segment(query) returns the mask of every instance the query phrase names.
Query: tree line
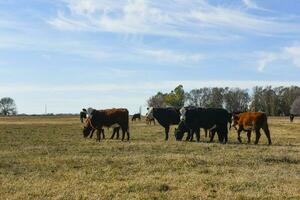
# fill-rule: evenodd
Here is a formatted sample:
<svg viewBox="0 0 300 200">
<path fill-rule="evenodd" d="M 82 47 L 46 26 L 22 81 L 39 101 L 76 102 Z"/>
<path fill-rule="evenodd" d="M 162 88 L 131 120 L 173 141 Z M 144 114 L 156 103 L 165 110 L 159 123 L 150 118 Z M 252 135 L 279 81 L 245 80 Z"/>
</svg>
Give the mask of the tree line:
<svg viewBox="0 0 300 200">
<path fill-rule="evenodd" d="M 196 106 L 206 108 L 212 107 L 215 108 L 224 108 L 231 112 L 258 111 L 264 112 L 268 115 L 274 116 L 294 114 L 296 115 L 300 115 L 300 87 L 296 86 L 284 87 L 283 86 L 279 87 L 265 86 L 266 87 L 256 86 L 251 90 L 247 89 L 223 87 L 205 87 L 185 92 L 183 86 L 179 84 L 175 89 L 168 93 L 159 92 L 149 98 L 147 102 L 149 107 L 166 107 L 170 106 L 174 107 L 191 106 Z"/>
</svg>

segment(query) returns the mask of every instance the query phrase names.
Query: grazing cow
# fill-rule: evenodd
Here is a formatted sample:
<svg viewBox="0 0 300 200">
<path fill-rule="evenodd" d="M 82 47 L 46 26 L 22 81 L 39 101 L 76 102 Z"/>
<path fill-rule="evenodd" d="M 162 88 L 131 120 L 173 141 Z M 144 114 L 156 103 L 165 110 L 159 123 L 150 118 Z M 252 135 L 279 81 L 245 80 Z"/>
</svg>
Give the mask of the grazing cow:
<svg viewBox="0 0 300 200">
<path fill-rule="evenodd" d="M 295 114 L 290 114 L 289 119 L 290 117 L 290 122 L 293 122 L 295 116 L 293 115 Z"/>
<path fill-rule="evenodd" d="M 137 120 L 135 119 L 139 119 L 140 122 L 141 120 L 141 114 L 139 113 L 135 114 L 132 116 L 132 122 L 135 121 Z"/>
<path fill-rule="evenodd" d="M 271 141 L 270 132 L 268 126 L 267 117 L 265 113 L 261 112 L 245 112 L 233 116 L 234 124 L 233 123 L 234 128 L 237 124 L 238 126 L 238 131 L 237 129 L 238 136 L 238 140 L 241 144 L 242 142 L 240 135 L 241 131 L 247 131 L 248 143 L 252 142 L 251 141 L 251 131 L 255 129 L 256 135 L 255 145 L 256 144 L 258 144 L 261 134 L 259 129 L 263 129 L 266 136 L 268 140 L 269 145 L 273 144 L 272 143 Z"/>
<path fill-rule="evenodd" d="M 190 131 L 190 136 L 194 133 L 196 134 L 196 138 L 198 143 L 200 140 L 200 128 L 203 128 L 211 131 L 211 137 L 210 141 L 212 141 L 214 136 L 215 132 L 217 132 L 219 137 L 219 142 L 227 143 L 228 139 L 228 123 L 230 120 L 230 115 L 227 110 L 219 108 L 208 108 L 188 107 L 184 107 L 180 110 L 181 116 L 181 120 Z M 177 133 L 177 137 L 180 137 L 181 134 L 183 134 L 183 130 L 181 130 L 179 125 L 179 129 Z"/>
<path fill-rule="evenodd" d="M 168 140 L 169 136 L 170 125 L 175 125 L 179 124 L 180 120 L 180 112 L 178 108 L 154 108 L 152 107 L 148 109 L 148 114 L 147 112 L 146 117 L 151 118 L 155 118 L 158 122 L 159 124 L 165 128 L 165 140 Z"/>
<path fill-rule="evenodd" d="M 122 139 L 123 141 L 125 137 L 125 133 L 127 133 L 127 139 L 128 141 L 130 137 L 129 130 L 129 113 L 127 109 L 119 108 L 120 109 L 113 108 L 115 109 L 98 110 L 92 109 L 88 109 L 88 111 L 89 117 L 87 118 L 85 128 L 84 126 L 83 133 L 84 137 L 87 137 L 93 129 L 97 130 L 97 140 L 100 141 L 100 138 L 103 127 L 112 127 L 116 125 L 116 124 L 121 127 L 122 131 Z M 114 133 L 112 137 L 113 139 L 114 135 Z"/>
<path fill-rule="evenodd" d="M 80 113 L 80 119 L 81 123 L 84 123 L 84 119 L 88 118 L 87 117 L 87 111 L 84 107 Z"/>
</svg>

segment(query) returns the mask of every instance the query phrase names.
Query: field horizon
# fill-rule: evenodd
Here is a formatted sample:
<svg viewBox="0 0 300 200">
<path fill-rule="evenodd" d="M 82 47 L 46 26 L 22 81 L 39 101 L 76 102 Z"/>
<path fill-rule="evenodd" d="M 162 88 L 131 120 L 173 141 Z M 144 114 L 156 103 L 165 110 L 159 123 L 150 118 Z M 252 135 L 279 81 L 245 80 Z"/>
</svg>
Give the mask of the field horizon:
<svg viewBox="0 0 300 200">
<path fill-rule="evenodd" d="M 173 133 L 175 126 L 171 127 L 169 142 L 164 140 L 164 129 L 158 125 L 146 125 L 144 121 L 130 123 L 131 141 L 126 141 L 106 139 L 96 143 L 96 136 L 92 139 L 84 139 L 82 133 L 82 127 L 77 116 L 33 116 L 29 117 L 0 117 L 0 196 L 4 199 L 300 199 L 300 136 L 300 119 L 296 117 L 294 123 L 290 123 L 287 117 L 268 117 L 273 145 L 267 145 L 266 137 L 263 132 L 258 145 L 253 145 L 255 134 L 252 134 L 252 144 L 246 144 L 246 133 L 242 134 L 243 144 L 238 144 L 236 131 L 232 129 L 229 135 L 229 143 L 225 145 L 217 143 L 217 136 L 214 143 L 208 143 L 208 138 L 204 137 L 203 130 L 201 134 L 200 143 L 195 142 L 175 141 Z M 112 130 L 105 129 L 106 138 L 110 138 Z"/>
</svg>

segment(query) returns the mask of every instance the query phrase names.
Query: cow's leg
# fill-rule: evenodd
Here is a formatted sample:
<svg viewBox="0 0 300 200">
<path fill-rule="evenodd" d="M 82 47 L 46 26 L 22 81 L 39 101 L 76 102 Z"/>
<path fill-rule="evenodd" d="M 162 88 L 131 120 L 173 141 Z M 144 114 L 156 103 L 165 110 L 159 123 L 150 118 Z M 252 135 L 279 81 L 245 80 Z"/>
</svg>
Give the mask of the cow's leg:
<svg viewBox="0 0 300 200">
<path fill-rule="evenodd" d="M 248 140 L 247 143 L 249 144 L 251 141 L 251 130 L 248 130 L 247 132 L 247 136 Z"/>
<path fill-rule="evenodd" d="M 119 136 L 120 134 L 119 135 L 120 127 L 116 129 L 116 139 L 119 139 Z"/>
<path fill-rule="evenodd" d="M 211 130 L 210 134 L 211 132 L 210 137 L 210 142 L 209 140 L 210 143 L 213 142 L 215 135 L 216 129 L 215 129 Z"/>
<path fill-rule="evenodd" d="M 186 141 L 189 141 L 191 137 L 190 133 L 190 129 L 187 133 Z"/>
<path fill-rule="evenodd" d="M 125 131 L 127 132 L 127 141 L 129 141 L 130 137 L 130 135 L 129 130 Z"/>
<path fill-rule="evenodd" d="M 208 133 L 207 135 L 208 131 L 207 133 L 208 129 L 204 129 L 205 131 L 205 138 L 207 138 L 207 137 Z"/>
<path fill-rule="evenodd" d="M 167 141 L 169 137 L 169 131 L 170 127 L 168 126 L 166 127 L 165 128 L 165 140 Z"/>
<path fill-rule="evenodd" d="M 242 130 L 242 126 L 241 125 L 237 131 L 238 137 L 239 138 L 237 138 L 240 143 L 242 143 L 241 136 L 240 135 L 243 129 Z"/>
<path fill-rule="evenodd" d="M 193 129 L 189 129 L 188 133 L 189 141 L 192 142 L 193 140 L 194 135 L 195 131 Z"/>
<path fill-rule="evenodd" d="M 122 128 L 122 142 L 124 140 L 125 136 L 126 129 L 124 127 L 120 127 Z"/>
<path fill-rule="evenodd" d="M 97 136 L 97 139 L 96 140 L 100 142 L 101 138 L 101 133 L 102 129 L 97 129 L 97 134 L 96 132 Z"/>
<path fill-rule="evenodd" d="M 272 143 L 270 135 L 270 131 L 269 130 L 268 125 L 265 125 L 265 127 L 263 127 L 264 132 L 267 137 L 268 141 L 268 144 L 271 145 Z"/>
<path fill-rule="evenodd" d="M 199 128 L 195 130 L 196 137 L 196 141 L 199 142 L 200 142 L 200 128 Z"/>
<path fill-rule="evenodd" d="M 224 139 L 223 143 L 226 144 L 228 141 L 228 128 L 226 123 L 222 129 L 223 136 L 224 138 L 222 139 Z"/>
<path fill-rule="evenodd" d="M 260 128 L 256 128 L 255 133 L 256 131 L 256 137 L 255 144 L 258 144 L 261 134 L 260 132 Z"/>
<path fill-rule="evenodd" d="M 102 138 L 105 139 L 105 136 L 104 129 L 101 130 L 102 136 Z"/>
<path fill-rule="evenodd" d="M 113 133 L 110 139 L 114 139 L 115 133 L 116 135 L 115 129 L 113 129 Z"/>
<path fill-rule="evenodd" d="M 93 129 L 91 133 L 90 138 L 92 138 L 95 131 L 95 129 Z"/>
</svg>

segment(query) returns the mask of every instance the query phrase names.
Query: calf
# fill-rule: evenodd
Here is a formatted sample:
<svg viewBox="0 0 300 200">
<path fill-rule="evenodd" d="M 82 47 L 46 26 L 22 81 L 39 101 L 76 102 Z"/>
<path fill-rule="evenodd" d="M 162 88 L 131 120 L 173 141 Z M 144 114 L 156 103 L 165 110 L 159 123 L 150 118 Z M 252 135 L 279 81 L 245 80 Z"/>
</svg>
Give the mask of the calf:
<svg viewBox="0 0 300 200">
<path fill-rule="evenodd" d="M 92 109 L 88 109 L 88 111 L 89 117 L 87 118 L 85 128 L 84 126 L 83 133 L 84 137 L 87 137 L 93 129 L 97 130 L 97 140 L 100 141 L 100 135 L 102 131 L 103 127 L 111 127 L 117 124 L 119 125 L 122 130 L 122 139 L 123 141 L 125 137 L 125 133 L 127 133 L 127 139 L 128 141 L 130 137 L 129 130 L 129 113 L 127 109 L 126 109 L 121 108 L 117 109 L 113 108 L 115 109 L 98 110 Z M 115 135 L 113 134 L 112 138 Z"/>
<path fill-rule="evenodd" d="M 240 135 L 242 131 L 247 131 L 248 143 L 252 142 L 251 141 L 251 131 L 254 130 L 256 134 L 256 137 L 255 144 L 258 144 L 261 134 L 259 129 L 263 129 L 266 136 L 268 140 L 268 144 L 270 145 L 272 144 L 271 140 L 270 133 L 268 126 L 267 117 L 265 113 L 261 112 L 245 112 L 233 116 L 233 120 L 234 122 L 233 127 L 238 126 L 237 132 L 238 134 L 238 140 L 241 144 L 242 142 Z"/>
</svg>

